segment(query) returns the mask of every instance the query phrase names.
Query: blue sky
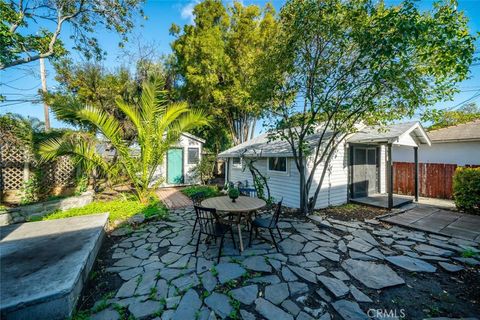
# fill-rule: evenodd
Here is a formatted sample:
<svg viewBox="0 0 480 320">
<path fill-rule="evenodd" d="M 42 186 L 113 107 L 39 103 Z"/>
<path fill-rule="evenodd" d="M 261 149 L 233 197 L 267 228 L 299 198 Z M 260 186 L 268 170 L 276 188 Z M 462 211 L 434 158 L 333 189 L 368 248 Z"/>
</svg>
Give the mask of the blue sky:
<svg viewBox="0 0 480 320">
<path fill-rule="evenodd" d="M 152 43 L 156 46 L 158 53 L 171 53 L 170 44 L 173 39 L 168 31 L 172 23 L 183 25 L 192 22 L 192 10 L 197 1 L 185 1 L 147 0 L 144 10 L 149 19 L 145 21 L 139 21 L 138 25 L 129 37 L 131 42 L 126 47 L 134 48 L 139 43 Z M 13 100 L 30 99 L 34 98 L 41 87 L 39 72 L 39 62 L 37 61 L 20 67 L 7 69 L 6 71 L 0 71 L 0 92 L 10 100 L 0 104 L 0 114 L 11 112 L 36 117 L 43 120 L 43 108 L 42 104 L 22 103 Z M 128 62 L 122 50 L 118 47 L 119 37 L 115 33 L 102 30 L 96 35 L 102 47 L 108 54 L 104 62 L 105 66 L 112 69 Z M 471 67 L 471 78 L 459 84 L 460 91 L 453 100 L 440 103 L 437 107 L 442 108 L 452 108 L 480 93 L 480 63 Z M 459 9 L 464 11 L 470 20 L 469 25 L 472 32 L 480 32 L 480 0 L 459 0 Z M 52 69 L 47 61 L 47 84 L 50 89 L 55 88 L 54 74 Z M 433 0 L 422 0 L 418 2 L 420 8 L 426 10 L 432 6 Z M 52 127 L 65 127 L 63 123 L 57 120 L 51 115 Z M 244 0 L 244 4 L 255 4 L 264 6 L 268 1 L 250 1 Z M 66 28 L 62 38 L 68 47 L 69 43 L 68 36 L 70 31 Z M 270 1 L 278 11 L 282 5 L 283 0 Z M 480 57 L 480 41 L 477 41 L 476 57 Z M 83 58 L 72 50 L 72 58 L 79 60 Z M 399 4 L 401 0 L 385 0 L 389 4 Z M 480 95 L 470 101 L 475 101 L 480 104 Z"/>
</svg>

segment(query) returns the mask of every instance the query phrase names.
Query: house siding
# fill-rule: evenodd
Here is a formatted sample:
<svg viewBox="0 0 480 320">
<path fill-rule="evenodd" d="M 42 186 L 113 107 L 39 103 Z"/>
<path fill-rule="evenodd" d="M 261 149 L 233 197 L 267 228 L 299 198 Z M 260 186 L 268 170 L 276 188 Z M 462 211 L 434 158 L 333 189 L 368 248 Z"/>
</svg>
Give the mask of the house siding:
<svg viewBox="0 0 480 320">
<path fill-rule="evenodd" d="M 294 162 L 294 158 L 287 158 L 287 173 L 280 173 L 272 172 L 267 170 L 267 164 L 268 158 L 258 158 L 254 165 L 268 180 L 268 184 L 271 194 L 275 201 L 279 201 L 283 198 L 283 205 L 293 208 L 299 208 L 299 174 Z M 228 173 L 229 181 L 235 183 L 239 181 L 243 183 L 248 180 L 248 186 L 253 186 L 253 179 L 248 169 L 238 168 L 234 168 L 232 164 L 232 158 L 229 158 L 228 168 L 229 172 Z"/>
<path fill-rule="evenodd" d="M 317 199 L 315 207 L 317 209 L 346 203 L 348 199 L 347 193 L 348 187 L 348 168 L 347 159 L 345 156 L 345 143 L 337 151 L 331 160 L 330 165 L 323 182 L 321 190 Z M 255 163 L 255 167 L 264 175 L 268 178 L 268 185 L 276 202 L 283 198 L 283 204 L 288 207 L 296 208 L 300 207 L 299 199 L 300 187 L 300 176 L 293 158 L 288 158 L 287 174 L 271 172 L 267 170 L 267 162 L 268 158 L 259 158 Z M 236 168 L 232 167 L 232 159 L 229 157 L 228 171 L 229 181 L 234 182 L 240 181 L 244 184 L 247 180 L 249 186 L 253 186 L 253 182 L 252 177 L 248 169 Z M 315 172 L 313 185 L 309 194 L 309 198 L 313 196 L 323 169 L 320 165 Z M 307 176 L 311 169 L 311 164 L 307 163 Z"/>
<path fill-rule="evenodd" d="M 316 209 L 324 208 L 330 206 L 340 205 L 346 203 L 348 200 L 348 160 L 346 154 L 347 153 L 346 144 L 344 143 L 338 147 L 331 159 L 315 205 Z M 309 194 L 309 198 L 314 196 L 317 187 L 324 167 L 323 165 L 319 165 L 314 174 L 314 180 Z M 312 164 L 310 161 L 307 166 L 308 173 L 312 168 Z"/>
<path fill-rule="evenodd" d="M 192 148 L 194 147 L 199 149 L 199 157 L 198 161 L 200 162 L 202 157 L 203 145 L 200 141 L 181 134 L 179 141 L 174 145 L 170 148 L 181 148 L 183 151 L 183 166 L 184 184 L 187 185 L 199 183 L 199 182 L 194 176 L 193 172 L 197 164 L 188 164 L 188 148 Z M 166 156 L 163 162 L 157 169 L 154 175 L 154 180 L 153 184 L 157 183 L 161 179 L 162 181 L 159 186 L 163 187 L 174 186 L 167 183 L 167 161 Z"/>
<path fill-rule="evenodd" d="M 438 143 L 434 143 L 430 146 L 420 146 L 418 153 L 420 163 L 436 163 L 464 165 L 480 165 L 480 141 L 474 141 L 470 142 L 460 142 Z M 414 162 L 413 153 L 413 148 L 401 146 L 394 146 L 392 150 L 392 154 L 393 161 L 400 162 Z"/>
</svg>

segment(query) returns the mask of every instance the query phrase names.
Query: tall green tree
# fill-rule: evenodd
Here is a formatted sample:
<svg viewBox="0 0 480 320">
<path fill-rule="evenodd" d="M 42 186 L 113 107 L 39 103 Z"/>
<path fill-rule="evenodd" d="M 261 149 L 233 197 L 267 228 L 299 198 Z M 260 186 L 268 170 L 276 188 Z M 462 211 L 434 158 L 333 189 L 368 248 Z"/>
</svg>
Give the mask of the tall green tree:
<svg viewBox="0 0 480 320">
<path fill-rule="evenodd" d="M 135 194 L 141 202 L 148 202 L 155 171 L 162 162 L 169 147 L 178 141 L 181 133 L 194 129 L 198 126 L 207 125 L 208 121 L 203 112 L 190 109 L 185 102 L 172 103 L 167 100 L 167 93 L 163 89 L 163 84 L 156 81 L 148 81 L 143 84 L 141 96 L 137 104 L 129 103 L 119 97 L 116 101 L 118 107 L 132 123 L 136 134 L 136 142 L 139 148 L 138 152 L 132 149 L 129 142 L 124 140 L 124 129 L 119 121 L 98 106 L 86 105 L 75 111 L 74 117 L 95 127 L 114 148 L 118 156 L 117 165 L 121 166 L 133 185 Z M 69 136 L 65 139 L 51 139 L 41 145 L 40 151 L 44 160 L 49 160 L 62 155 L 70 155 L 77 159 L 91 163 L 107 172 L 110 168 L 110 164 L 102 156 L 97 153 L 95 146 L 89 139 Z"/>
<path fill-rule="evenodd" d="M 177 71 L 181 76 L 179 83 L 181 94 L 193 105 L 213 115 L 215 119 L 210 130 L 197 133 L 207 139 L 207 146 L 217 152 L 226 147 L 229 141 L 238 144 L 247 140 L 253 136 L 256 121 L 263 111 L 254 94 L 257 81 L 257 70 L 259 58 L 275 31 L 276 26 L 275 13 L 272 6 L 268 4 L 262 9 L 255 5 L 245 6 L 239 2 L 235 2 L 227 8 L 218 0 L 206 0 L 196 5 L 193 12 L 194 16 L 194 25 L 185 25 L 182 30 L 176 25 L 172 25 L 171 32 L 178 38 L 171 44 L 176 59 L 175 64 Z"/>
<path fill-rule="evenodd" d="M 137 14 L 144 15 L 140 7 L 144 0 L 129 0 L 125 1 L 117 0 L 41 0 L 37 1 L 9 0 L 0 0 L 0 70 L 23 64 L 43 58 L 65 55 L 67 51 L 61 39 L 63 31 L 67 27 L 71 29 L 75 43 L 74 48 L 82 52 L 88 57 L 102 57 L 102 51 L 95 35 L 100 25 L 121 35 L 121 46 L 127 39 L 127 35 L 134 25 L 134 20 Z"/>
<path fill-rule="evenodd" d="M 424 113 L 422 117 L 422 121 L 429 122 L 433 123 L 428 127 L 428 130 L 434 130 L 469 122 L 480 119 L 480 108 L 474 101 L 461 107 L 455 110 L 451 110 L 437 109 L 428 110 Z"/>
<path fill-rule="evenodd" d="M 455 1 L 436 2 L 430 10 L 421 11 L 416 8 L 414 1 L 407 0 L 398 5 L 388 6 L 381 1 L 360 0 L 289 0 L 282 9 L 280 15 L 280 29 L 275 35 L 274 43 L 266 53 L 261 73 L 264 77 L 258 93 L 271 108 L 271 138 L 287 141 L 294 156 L 294 161 L 300 176 L 300 204 L 302 212 L 306 213 L 311 209 L 308 203 L 315 203 L 331 160 L 340 144 L 362 124 L 383 124 L 411 115 L 420 107 L 430 106 L 437 102 L 451 97 L 456 91 L 456 84 L 466 78 L 473 58 L 475 36 L 469 33 L 466 16 L 458 9 Z M 313 133 L 318 133 L 319 139 L 312 142 L 307 137 Z M 307 170 L 307 158 L 312 168 Z"/>
</svg>

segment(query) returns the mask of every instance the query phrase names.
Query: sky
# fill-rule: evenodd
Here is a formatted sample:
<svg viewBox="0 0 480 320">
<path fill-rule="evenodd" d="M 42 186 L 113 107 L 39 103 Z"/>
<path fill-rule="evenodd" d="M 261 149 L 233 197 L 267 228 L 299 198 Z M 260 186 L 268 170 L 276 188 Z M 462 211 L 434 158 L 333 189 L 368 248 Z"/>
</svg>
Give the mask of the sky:
<svg viewBox="0 0 480 320">
<path fill-rule="evenodd" d="M 172 23 L 182 26 L 193 22 L 192 10 L 197 1 L 146 0 L 144 7 L 145 14 L 149 16 L 147 20 L 140 19 L 129 37 L 131 41 L 126 44 L 127 50 L 134 52 L 139 43 L 153 44 L 159 54 L 166 54 L 171 53 L 170 43 L 174 40 L 169 34 L 169 29 Z M 0 114 L 11 112 L 44 120 L 43 105 L 39 103 L 23 102 L 17 100 L 33 100 L 38 98 L 38 91 L 41 87 L 38 60 L 28 64 L 0 71 L 0 93 L 7 97 L 7 101 L 0 103 Z M 475 101 L 480 105 L 480 60 L 471 67 L 470 78 L 457 85 L 461 91 L 456 95 L 452 101 L 447 101 L 437 104 L 436 108 L 457 108 L 467 102 Z M 102 48 L 108 53 L 103 64 L 108 68 L 113 69 L 129 63 L 124 50 L 120 49 L 118 45 L 120 38 L 116 33 L 100 30 L 96 35 Z M 469 19 L 469 26 L 472 33 L 480 32 L 480 0 L 459 0 L 459 10 L 463 10 Z M 278 11 L 285 1 L 281 0 L 265 1 L 253 1 L 243 0 L 244 5 L 255 4 L 263 6 L 270 1 Z M 49 90 L 54 90 L 56 85 L 54 78 L 54 71 L 47 60 L 47 86 Z M 432 7 L 433 0 L 420 0 L 417 5 L 423 10 L 427 10 Z M 70 31 L 67 26 L 61 37 L 68 49 L 72 43 L 68 38 Z M 57 121 L 52 113 L 50 119 L 52 127 L 66 127 L 65 123 Z M 71 55 L 74 60 L 80 61 L 85 58 L 71 50 Z M 476 58 L 480 58 L 480 40 L 477 40 Z M 386 4 L 398 4 L 402 0 L 386 0 Z M 257 126 L 257 133 L 264 131 L 261 126 Z M 225 1 L 226 5 L 232 2 Z"/>
</svg>

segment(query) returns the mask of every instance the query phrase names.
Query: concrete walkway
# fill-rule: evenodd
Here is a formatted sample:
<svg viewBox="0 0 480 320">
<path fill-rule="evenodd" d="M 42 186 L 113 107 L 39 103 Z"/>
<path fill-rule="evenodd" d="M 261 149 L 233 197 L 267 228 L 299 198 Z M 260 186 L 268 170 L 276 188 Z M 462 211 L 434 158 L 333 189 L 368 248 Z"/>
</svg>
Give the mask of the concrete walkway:
<svg viewBox="0 0 480 320">
<path fill-rule="evenodd" d="M 453 211 L 447 210 L 434 206 L 419 204 L 414 208 L 399 214 L 381 219 L 386 222 L 407 227 L 453 237 L 460 238 L 480 242 L 480 216 L 471 215 Z"/>
<path fill-rule="evenodd" d="M 181 192 L 179 188 L 160 188 L 156 193 L 160 200 L 165 204 L 167 208 L 172 209 L 184 208 L 193 205 L 192 201 L 186 196 Z"/>
</svg>

